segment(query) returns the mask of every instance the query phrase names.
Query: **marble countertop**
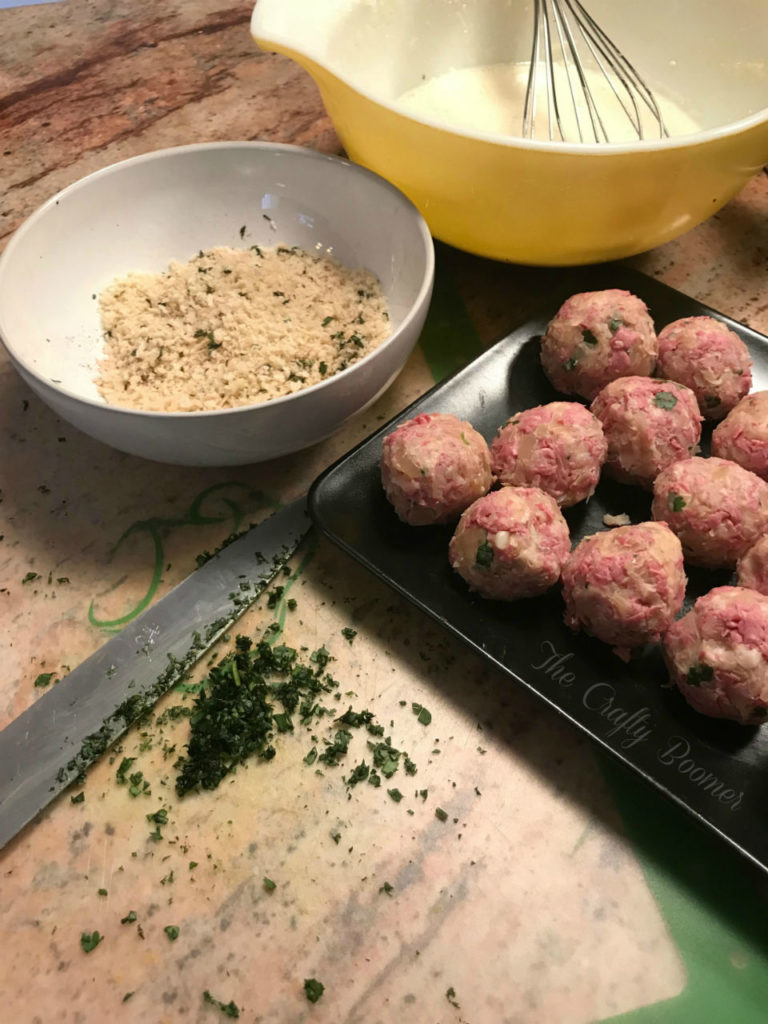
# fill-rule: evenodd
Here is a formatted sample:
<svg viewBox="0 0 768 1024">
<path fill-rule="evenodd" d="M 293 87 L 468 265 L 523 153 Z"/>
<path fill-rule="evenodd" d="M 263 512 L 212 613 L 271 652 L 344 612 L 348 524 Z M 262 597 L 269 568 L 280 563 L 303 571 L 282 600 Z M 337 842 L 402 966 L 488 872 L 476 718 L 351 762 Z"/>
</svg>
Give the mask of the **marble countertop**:
<svg viewBox="0 0 768 1024">
<path fill-rule="evenodd" d="M 281 601 L 256 605 L 239 621 L 235 632 L 257 637 L 274 622 L 303 658 L 325 646 L 341 707 L 369 708 L 418 769 L 379 787 L 345 785 L 348 768 L 307 764 L 307 752 L 329 735 L 325 724 L 279 737 L 274 761 L 247 763 L 215 791 L 175 798 L 173 762 L 188 738 L 188 720 L 157 717 L 193 697 L 175 691 L 111 753 L 0 853 L 0 987 L 4 1021 L 54 1022 L 242 1020 L 286 1024 L 580 1024 L 619 1017 L 633 1023 L 763 1022 L 768 986 L 765 879 L 671 804 L 601 756 L 568 723 L 448 636 L 328 542 L 312 534 L 294 559 Z M 441 247 L 430 345 L 419 346 L 392 388 L 337 436 L 307 452 L 262 465 L 216 470 L 163 467 L 113 451 L 56 419 L 0 355 L 0 612 L 2 627 L 1 728 L 41 696 L 40 675 L 54 673 L 49 686 L 193 569 L 196 556 L 264 512 L 265 502 L 300 492 L 325 466 L 435 383 L 433 354 L 458 325 L 477 351 L 525 320 L 556 280 L 556 271 L 501 265 Z M 248 32 L 251 5 L 210 0 L 140 4 L 131 0 L 65 0 L 0 10 L 0 246 L 42 201 L 85 174 L 129 156 L 192 141 L 259 138 L 338 152 L 341 147 L 310 77 L 284 57 L 257 52 Z M 763 173 L 709 221 L 676 241 L 630 261 L 635 267 L 768 334 L 768 179 Z M 124 757 L 142 777 L 131 787 L 115 778 Z M 326 987 L 317 1003 L 308 1001 L 303 982 L 314 977 Z M 367 735 L 357 730 L 350 756 L 365 757 Z M 88 953 L 80 939 L 95 932 L 104 938 Z M 426 727 L 412 711 L 414 702 L 431 711 Z M 188 689 L 207 671 L 206 662 L 190 677 Z M 147 819 L 164 808 L 168 823 Z"/>
</svg>

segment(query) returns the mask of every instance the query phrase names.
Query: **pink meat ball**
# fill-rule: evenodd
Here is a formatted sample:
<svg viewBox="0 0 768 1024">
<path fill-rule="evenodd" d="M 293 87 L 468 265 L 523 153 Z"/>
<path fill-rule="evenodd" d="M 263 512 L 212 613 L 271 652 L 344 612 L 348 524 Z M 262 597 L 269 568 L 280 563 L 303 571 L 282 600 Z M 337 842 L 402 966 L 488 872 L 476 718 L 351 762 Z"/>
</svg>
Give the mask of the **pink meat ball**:
<svg viewBox="0 0 768 1024">
<path fill-rule="evenodd" d="M 658 335 L 659 351 L 657 373 L 661 377 L 684 384 L 694 392 L 705 419 L 720 420 L 751 390 L 751 360 L 747 347 L 740 337 L 719 320 L 710 316 L 695 316 L 681 319 L 668 324 Z"/>
<path fill-rule="evenodd" d="M 642 300 L 625 290 L 610 289 L 601 291 L 578 293 L 566 300 L 550 323 L 541 341 L 541 362 L 545 373 L 555 388 L 567 394 L 575 394 L 590 400 L 610 381 L 629 375 L 650 375 L 654 370 L 658 353 L 658 343 L 653 323 Z"/>
<path fill-rule="evenodd" d="M 411 525 L 427 525 L 452 521 L 477 498 L 489 491 L 492 482 L 489 449 L 483 437 L 468 423 L 451 414 L 434 413 L 420 415 L 402 424 L 384 438 L 381 462 L 381 476 L 386 495 L 401 520 Z"/>
<path fill-rule="evenodd" d="M 634 647 L 660 639 L 669 627 L 684 598 L 686 582 L 680 541 L 664 523 L 645 522 L 594 534 L 583 539 L 572 552 L 562 569 L 563 591 L 566 607 L 565 622 L 572 629 L 580 629 L 612 646 L 620 657 L 627 659 Z"/>
<path fill-rule="evenodd" d="M 678 383 L 639 376 L 630 376 L 611 382 L 593 400 L 591 410 L 601 422 L 608 444 L 608 451 L 605 466 L 606 473 L 623 483 L 634 484 L 649 488 L 660 471 L 673 462 L 691 456 L 697 448 L 701 433 L 701 417 L 695 396 L 690 389 Z"/>
<path fill-rule="evenodd" d="M 768 483 L 734 463 L 717 457 L 705 458 L 696 457 L 675 462 L 662 471 L 655 480 L 652 513 L 654 519 L 666 522 L 681 541 L 685 558 L 690 563 L 711 568 L 734 567 L 738 559 L 768 527 Z"/>
<path fill-rule="evenodd" d="M 768 597 L 752 590 L 730 586 L 716 588 L 697 600 L 692 610 L 672 625 L 664 639 L 664 654 L 671 679 L 683 696 L 696 711 L 712 717 L 732 719 L 744 724 L 762 724 L 768 713 Z"/>
<path fill-rule="evenodd" d="M 563 507 L 568 507 L 591 496 L 594 492 L 607 451 L 607 445 L 601 424 L 592 413 L 576 402 L 554 402 L 526 410 L 513 416 L 499 432 L 491 444 L 491 469 L 501 484 L 538 487 L 550 495 Z"/>
<path fill-rule="evenodd" d="M 768 532 L 757 540 L 740 558 L 737 565 L 737 581 L 739 586 L 755 590 L 768 596 Z"/>
<path fill-rule="evenodd" d="M 768 391 L 760 391 L 747 396 L 741 400 L 715 429 L 712 436 L 712 453 L 723 458 L 730 459 L 768 481 Z"/>
<path fill-rule="evenodd" d="M 463 513 L 449 546 L 450 565 L 464 579 L 471 589 L 488 598 L 507 601 L 542 594 L 559 579 L 562 565 L 570 550 L 569 531 L 564 518 L 554 499 L 537 488 L 503 487 L 478 499 Z"/>
</svg>

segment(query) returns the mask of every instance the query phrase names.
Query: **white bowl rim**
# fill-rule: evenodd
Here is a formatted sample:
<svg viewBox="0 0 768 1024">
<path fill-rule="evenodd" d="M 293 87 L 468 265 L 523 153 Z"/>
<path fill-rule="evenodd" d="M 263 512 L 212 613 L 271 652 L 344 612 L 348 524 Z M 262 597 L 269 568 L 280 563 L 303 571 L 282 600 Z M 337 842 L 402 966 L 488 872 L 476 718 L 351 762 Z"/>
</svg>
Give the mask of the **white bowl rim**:
<svg viewBox="0 0 768 1024">
<path fill-rule="evenodd" d="M 258 22 L 259 5 L 256 4 L 251 17 L 251 35 L 261 48 L 284 47 L 289 53 L 304 57 L 332 75 L 354 92 L 381 107 L 391 111 L 406 119 L 460 138 L 467 138 L 508 148 L 519 147 L 535 151 L 552 152 L 563 155 L 602 156 L 692 147 L 742 133 L 768 120 L 768 105 L 745 118 L 698 132 L 658 139 L 646 139 L 629 142 L 574 143 L 553 139 L 531 139 L 498 133 L 484 132 L 468 128 L 459 130 L 449 122 L 414 113 L 404 108 L 396 101 L 385 101 L 368 90 L 355 85 L 341 72 L 318 55 L 296 48 L 294 43 L 277 33 L 272 33 L 272 38 L 267 39 Z"/>
<path fill-rule="evenodd" d="M 45 201 L 17 228 L 0 257 L 0 283 L 6 264 L 10 264 L 15 247 L 20 244 L 28 230 L 64 197 L 90 185 L 96 179 L 118 172 L 127 166 L 158 160 L 178 153 L 241 148 L 252 151 L 284 152 L 292 156 L 334 163 L 370 179 L 373 184 L 392 193 L 412 215 L 424 243 L 426 262 L 425 273 L 415 301 L 397 328 L 375 348 L 350 366 L 317 383 L 289 394 L 260 402 L 214 410 L 180 411 L 144 410 L 114 405 L 81 395 L 42 376 L 10 342 L 3 328 L 3 315 L 0 307 L 0 339 L 12 357 L 37 381 L 49 389 L 77 402 L 110 414 L 189 421 L 193 419 L 238 414 L 266 408 L 271 409 L 297 400 L 351 374 L 372 359 L 395 340 L 417 315 L 432 288 L 435 268 L 434 242 L 425 220 L 415 205 L 395 186 L 381 175 L 336 154 L 329 154 L 297 145 L 247 140 L 195 143 L 160 149 L 121 160 L 94 171 L 65 187 Z"/>
</svg>

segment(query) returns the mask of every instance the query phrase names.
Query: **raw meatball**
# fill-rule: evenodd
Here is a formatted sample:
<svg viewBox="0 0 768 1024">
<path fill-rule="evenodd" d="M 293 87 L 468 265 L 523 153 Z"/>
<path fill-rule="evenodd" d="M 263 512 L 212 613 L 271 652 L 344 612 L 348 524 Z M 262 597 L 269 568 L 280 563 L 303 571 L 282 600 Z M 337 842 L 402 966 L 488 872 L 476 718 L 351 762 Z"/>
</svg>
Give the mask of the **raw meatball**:
<svg viewBox="0 0 768 1024">
<path fill-rule="evenodd" d="M 678 383 L 639 376 L 623 377 L 607 385 L 597 396 L 590 407 L 601 422 L 609 445 L 605 468 L 607 473 L 623 483 L 636 484 L 649 488 L 660 471 L 673 462 L 691 456 L 697 448 L 701 432 L 701 418 L 695 396 L 690 389 Z"/>
<path fill-rule="evenodd" d="M 732 586 L 716 587 L 697 600 L 692 610 L 672 625 L 664 640 L 664 652 L 671 679 L 691 706 L 699 712 L 713 717 L 733 719 L 744 724 L 760 724 L 768 713 L 768 597 L 751 590 Z"/>
<path fill-rule="evenodd" d="M 562 565 L 570 550 L 569 530 L 562 514 L 554 499 L 537 488 L 503 487 L 478 499 L 462 515 L 449 547 L 450 564 L 468 584 L 470 588 L 485 597 L 503 600 L 531 597 L 543 593 L 559 579 Z"/>
<path fill-rule="evenodd" d="M 742 399 L 712 433 L 712 453 L 723 458 L 730 459 L 747 469 L 768 480 L 768 390 L 754 393 Z"/>
<path fill-rule="evenodd" d="M 666 522 L 681 541 L 685 557 L 690 563 L 711 568 L 734 567 L 738 559 L 768 527 L 768 483 L 734 463 L 717 457 L 705 458 L 696 457 L 673 463 L 659 474 L 655 481 L 652 514 L 654 519 Z"/>
<path fill-rule="evenodd" d="M 453 520 L 477 498 L 488 491 L 492 483 L 489 449 L 483 437 L 468 423 L 450 414 L 434 413 L 420 415 L 402 424 L 384 438 L 381 465 L 382 482 L 387 496 L 401 520 L 412 525 L 429 525 Z"/>
<path fill-rule="evenodd" d="M 768 533 L 760 537 L 740 558 L 737 565 L 737 579 L 739 586 L 755 590 L 768 596 Z"/>
<path fill-rule="evenodd" d="M 532 408 L 515 415 L 501 429 L 491 445 L 491 469 L 502 484 L 538 487 L 550 495 L 563 507 L 568 507 L 591 496 L 594 492 L 607 451 L 607 445 L 600 422 L 583 406 L 575 402 L 554 402 Z"/>
<path fill-rule="evenodd" d="M 612 646 L 620 657 L 627 659 L 633 647 L 657 640 L 665 633 L 683 602 L 686 582 L 680 541 L 664 523 L 645 522 L 591 535 L 580 541 L 562 569 L 563 591 L 566 606 L 565 623 L 573 629 L 580 629 Z"/>
<path fill-rule="evenodd" d="M 694 316 L 675 321 L 667 325 L 658 335 L 659 350 L 657 372 L 659 376 L 684 384 L 693 390 L 704 418 L 715 420 L 722 419 L 751 389 L 751 361 L 747 347 L 739 336 L 720 321 L 711 316 Z"/>
<path fill-rule="evenodd" d="M 611 289 L 602 291 L 578 293 L 568 299 L 549 324 L 541 342 L 541 361 L 544 371 L 555 388 L 569 394 L 576 394 L 590 400 L 610 381 L 629 375 L 650 375 L 654 370 L 658 353 L 658 343 L 653 324 L 644 302 L 626 290 Z"/>
</svg>

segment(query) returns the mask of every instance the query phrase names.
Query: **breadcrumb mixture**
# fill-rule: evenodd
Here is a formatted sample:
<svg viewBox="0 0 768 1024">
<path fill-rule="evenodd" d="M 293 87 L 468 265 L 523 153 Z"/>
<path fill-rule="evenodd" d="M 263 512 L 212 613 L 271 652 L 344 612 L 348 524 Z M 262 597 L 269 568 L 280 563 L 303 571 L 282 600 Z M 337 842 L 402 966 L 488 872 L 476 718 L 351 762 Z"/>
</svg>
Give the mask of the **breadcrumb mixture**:
<svg viewBox="0 0 768 1024">
<path fill-rule="evenodd" d="M 339 372 L 381 344 L 391 333 L 386 301 L 377 277 L 367 270 L 350 270 L 330 257 L 283 246 L 270 248 L 255 246 L 245 249 L 218 247 L 202 252 L 187 263 L 173 262 L 163 274 L 132 273 L 108 286 L 98 298 L 106 346 L 96 383 L 101 394 L 109 404 L 149 411 L 194 411 L 223 409 L 265 401 L 296 392 Z"/>
</svg>

